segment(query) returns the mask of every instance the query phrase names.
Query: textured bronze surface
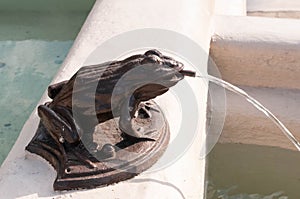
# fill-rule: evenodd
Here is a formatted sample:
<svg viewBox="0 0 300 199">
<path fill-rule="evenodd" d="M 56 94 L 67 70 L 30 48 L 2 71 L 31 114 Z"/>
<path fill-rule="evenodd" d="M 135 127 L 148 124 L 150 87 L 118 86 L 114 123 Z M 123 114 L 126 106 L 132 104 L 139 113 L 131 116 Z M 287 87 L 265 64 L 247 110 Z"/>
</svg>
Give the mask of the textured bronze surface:
<svg viewBox="0 0 300 199">
<path fill-rule="evenodd" d="M 142 126 L 150 133 L 149 137 L 153 139 L 137 139 L 122 133 L 118 127 L 118 118 L 112 119 L 102 123 L 96 126 L 94 134 L 94 141 L 101 147 L 108 144 L 116 148 L 114 156 L 107 157 L 99 151 L 89 151 L 82 142 L 78 146 L 71 148 L 72 152 L 67 151 L 67 158 L 68 160 L 64 166 L 61 165 L 62 161 L 59 149 L 51 137 L 47 135 L 46 130 L 41 123 L 36 135 L 26 149 L 31 152 L 39 155 L 51 163 L 57 172 L 57 177 L 53 185 L 55 190 L 66 190 L 101 187 L 131 178 L 151 167 L 159 158 L 163 153 L 168 145 L 170 135 L 168 125 L 163 115 L 160 111 L 158 106 L 150 101 L 153 110 L 150 111 L 152 115 L 151 119 L 138 116 L 135 120 L 135 128 Z M 88 158 L 96 166 L 92 168 L 87 165 L 83 165 L 74 152 Z"/>
<path fill-rule="evenodd" d="M 165 56 L 156 50 L 150 50 L 142 54 L 135 55 L 121 61 L 109 62 L 97 65 L 83 67 L 68 80 L 49 86 L 48 94 L 52 101 L 38 107 L 38 114 L 41 120 L 35 136 L 25 149 L 30 152 L 38 154 L 51 163 L 58 173 L 54 185 L 54 190 L 65 190 L 98 187 L 118 182 L 133 177 L 153 165 L 163 153 L 167 146 L 169 138 L 169 132 L 168 125 L 160 109 L 151 99 L 163 94 L 183 79 L 184 75 L 193 76 L 193 72 L 183 70 L 183 64 L 170 57 Z"/>
</svg>

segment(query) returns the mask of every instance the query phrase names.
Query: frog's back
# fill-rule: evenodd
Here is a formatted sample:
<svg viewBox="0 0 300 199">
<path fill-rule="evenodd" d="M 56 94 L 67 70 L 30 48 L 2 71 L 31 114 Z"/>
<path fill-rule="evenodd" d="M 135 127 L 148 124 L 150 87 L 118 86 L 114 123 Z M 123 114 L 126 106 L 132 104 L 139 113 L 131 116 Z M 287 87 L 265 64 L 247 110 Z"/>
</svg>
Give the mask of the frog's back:
<svg viewBox="0 0 300 199">
<path fill-rule="evenodd" d="M 93 114 L 96 107 L 96 113 L 99 114 L 104 113 L 111 112 L 111 96 L 116 84 L 119 80 L 124 74 L 135 66 L 140 62 L 141 55 L 136 55 L 122 61 L 108 62 L 102 64 L 96 65 L 85 66 L 81 68 L 74 74 L 70 80 L 65 83 L 57 95 L 53 99 L 50 105 L 51 107 L 58 106 L 68 107 L 71 111 L 74 106 L 83 110 L 86 115 Z M 113 100 L 119 100 L 121 105 L 121 102 L 124 98 L 120 92 L 120 96 Z"/>
</svg>

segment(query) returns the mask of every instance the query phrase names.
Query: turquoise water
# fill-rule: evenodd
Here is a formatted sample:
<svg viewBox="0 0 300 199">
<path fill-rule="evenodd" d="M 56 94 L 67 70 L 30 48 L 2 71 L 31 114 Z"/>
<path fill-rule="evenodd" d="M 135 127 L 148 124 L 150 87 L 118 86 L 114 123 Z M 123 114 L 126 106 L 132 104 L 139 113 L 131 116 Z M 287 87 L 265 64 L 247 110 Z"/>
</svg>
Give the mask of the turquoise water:
<svg viewBox="0 0 300 199">
<path fill-rule="evenodd" d="M 207 190 L 206 194 L 208 199 L 295 199 L 300 198 L 300 193 L 299 189 L 300 185 L 300 159 L 299 152 L 272 147 L 250 145 L 238 144 L 217 144 L 208 156 L 207 159 Z"/>
<path fill-rule="evenodd" d="M 79 31 L 95 1 L 96 0 L 0 0 L 0 25 L 1 29 L 0 34 L 0 40 L 23 40 L 34 39 L 50 41 L 58 40 L 62 41 L 73 40 Z"/>
<path fill-rule="evenodd" d="M 0 162 L 3 161 L 16 139 L 24 123 L 35 107 L 37 102 L 60 66 L 73 42 L 74 41 L 44 41 L 29 40 L 25 41 L 0 41 L 0 77 L 1 75 L 0 86 L 1 89 L 0 94 L 0 144 Z"/>
<path fill-rule="evenodd" d="M 83 1 L 77 0 L 51 0 L 46 1 L 36 0 L 28 0 L 24 1 L 16 0 L 0 0 L 0 7 L 0 89 L 0 164 L 2 163 L 13 145 L 21 130 L 25 122 L 34 109 L 41 96 L 54 76 L 64 60 L 93 4 L 95 0 L 87 0 Z"/>
</svg>

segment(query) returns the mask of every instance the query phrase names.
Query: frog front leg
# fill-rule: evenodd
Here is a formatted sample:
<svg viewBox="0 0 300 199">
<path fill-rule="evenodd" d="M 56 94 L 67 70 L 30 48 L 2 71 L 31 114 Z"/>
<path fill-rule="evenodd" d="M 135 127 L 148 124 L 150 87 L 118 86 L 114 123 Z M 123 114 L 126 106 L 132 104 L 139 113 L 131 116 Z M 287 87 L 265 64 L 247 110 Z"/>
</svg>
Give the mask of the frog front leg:
<svg viewBox="0 0 300 199">
<path fill-rule="evenodd" d="M 140 106 L 141 100 L 137 100 L 139 99 L 133 95 L 128 100 L 124 102 L 121 108 L 120 114 L 119 127 L 124 133 L 133 137 L 140 138 L 146 138 L 148 137 L 144 135 L 148 133 L 144 133 L 142 129 L 137 129 L 133 128 L 134 118 L 135 118 L 135 114 L 138 109 L 138 114 L 142 116 L 144 118 L 150 118 L 151 116 L 150 110 L 152 109 L 151 107 L 146 104 L 143 104 L 142 107 Z M 153 140 L 150 137 L 149 140 Z"/>
<path fill-rule="evenodd" d="M 137 109 L 137 107 L 139 103 L 137 99 L 136 99 L 133 94 L 130 98 L 125 101 L 121 107 L 120 113 L 119 126 L 120 130 L 121 130 L 128 135 L 132 136 L 133 137 L 139 138 L 142 136 L 141 133 L 134 129 L 133 128 L 133 121 L 134 115 Z"/>
<path fill-rule="evenodd" d="M 55 107 L 52 109 L 45 105 L 38 106 L 38 114 L 43 124 L 46 128 L 48 132 L 56 143 L 62 155 L 63 160 L 66 164 L 67 160 L 67 156 L 65 148 L 66 144 L 71 146 L 75 146 L 79 144 L 80 138 L 81 130 L 74 120 L 69 110 L 63 107 L 59 106 Z M 80 161 L 84 163 L 89 167 L 94 168 L 95 164 L 88 159 L 83 157 L 79 152 L 75 151 L 71 151 Z"/>
</svg>

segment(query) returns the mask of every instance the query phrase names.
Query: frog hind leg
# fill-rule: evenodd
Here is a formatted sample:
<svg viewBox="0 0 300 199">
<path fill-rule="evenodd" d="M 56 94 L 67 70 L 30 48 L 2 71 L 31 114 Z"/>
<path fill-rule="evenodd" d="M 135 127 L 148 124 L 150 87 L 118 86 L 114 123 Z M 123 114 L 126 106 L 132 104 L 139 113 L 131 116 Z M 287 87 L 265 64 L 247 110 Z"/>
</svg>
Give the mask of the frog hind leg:
<svg viewBox="0 0 300 199">
<path fill-rule="evenodd" d="M 47 132 L 52 138 L 56 144 L 57 147 L 61 154 L 59 158 L 65 163 L 67 162 L 67 155 L 65 150 L 62 144 L 63 140 L 63 139 L 57 132 L 60 124 L 60 119 L 56 113 L 48 107 L 45 105 L 40 105 L 38 108 L 38 114 L 40 118 L 42 123 L 45 127 L 47 131 Z"/>
<path fill-rule="evenodd" d="M 84 163 L 87 167 L 91 168 L 95 168 L 96 166 L 95 164 L 77 150 L 76 143 L 79 143 L 78 130 L 79 127 L 75 124 L 69 124 L 69 122 L 73 122 L 73 118 L 68 110 L 62 107 L 57 107 L 53 110 L 48 107 L 44 105 L 38 107 L 38 112 L 41 119 L 48 132 L 56 143 L 61 153 L 63 165 L 67 164 L 68 158 L 66 151 L 65 146 L 69 145 L 70 149 L 68 150 L 76 156 L 80 162 Z"/>
</svg>

